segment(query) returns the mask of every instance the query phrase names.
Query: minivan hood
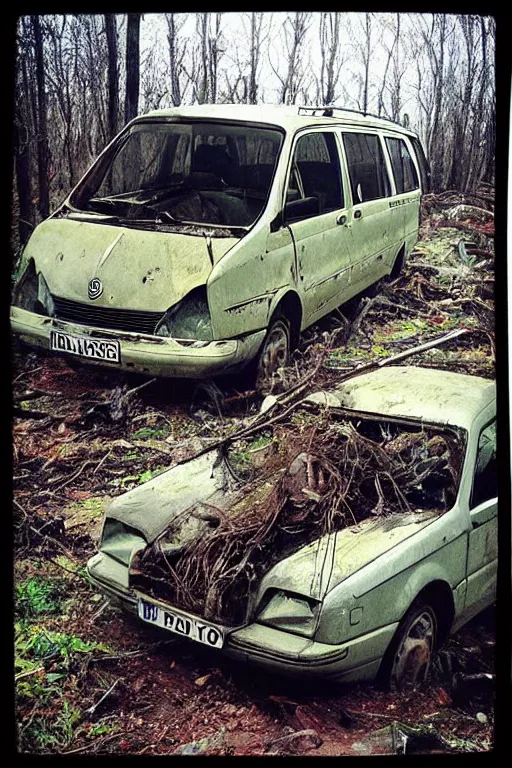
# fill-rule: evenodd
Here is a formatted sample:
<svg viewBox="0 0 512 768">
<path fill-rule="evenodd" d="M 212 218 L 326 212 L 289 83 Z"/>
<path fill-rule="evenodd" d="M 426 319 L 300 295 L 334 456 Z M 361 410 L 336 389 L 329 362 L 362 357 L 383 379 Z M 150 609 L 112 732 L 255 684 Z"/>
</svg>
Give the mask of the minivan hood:
<svg viewBox="0 0 512 768">
<path fill-rule="evenodd" d="M 53 296 L 83 302 L 92 303 L 88 296 L 88 283 L 93 278 L 99 278 L 103 285 L 103 292 L 94 302 L 94 306 L 138 310 L 165 311 L 193 289 L 206 283 L 214 265 L 240 238 L 211 238 L 211 259 L 205 236 L 129 228 L 102 223 L 51 217 L 37 227 L 25 248 L 24 260 L 34 259 L 37 271 L 43 274 Z"/>
</svg>

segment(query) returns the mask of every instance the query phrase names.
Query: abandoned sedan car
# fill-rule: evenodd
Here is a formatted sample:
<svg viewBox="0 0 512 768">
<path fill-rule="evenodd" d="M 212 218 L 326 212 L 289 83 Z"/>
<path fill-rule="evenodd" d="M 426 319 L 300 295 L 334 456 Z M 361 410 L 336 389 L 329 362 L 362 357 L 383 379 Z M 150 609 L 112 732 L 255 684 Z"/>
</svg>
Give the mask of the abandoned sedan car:
<svg viewBox="0 0 512 768">
<path fill-rule="evenodd" d="M 251 446 L 242 440 L 228 441 L 172 468 L 114 500 L 107 511 L 98 553 L 88 563 L 89 576 L 105 593 L 139 615 L 141 619 L 244 660 L 259 663 L 277 671 L 328 676 L 341 681 L 382 678 L 399 687 L 420 682 L 427 673 L 434 649 L 451 633 L 494 600 L 497 554 L 497 524 L 495 386 L 493 381 L 462 374 L 415 367 L 387 367 L 346 380 L 337 390 L 308 396 L 266 427 L 261 426 L 258 447 L 265 446 L 267 459 L 242 480 Z"/>
<path fill-rule="evenodd" d="M 253 359 L 262 382 L 285 363 L 302 330 L 388 274 L 397 274 L 417 239 L 421 191 L 426 189 L 428 173 L 422 148 L 415 134 L 389 121 L 339 109 L 226 105 L 207 105 L 151 112 L 131 122 L 104 151 L 58 210 L 37 227 L 24 250 L 11 310 L 11 327 L 23 342 L 93 364 L 164 376 L 204 377 L 240 369 Z"/>
</svg>

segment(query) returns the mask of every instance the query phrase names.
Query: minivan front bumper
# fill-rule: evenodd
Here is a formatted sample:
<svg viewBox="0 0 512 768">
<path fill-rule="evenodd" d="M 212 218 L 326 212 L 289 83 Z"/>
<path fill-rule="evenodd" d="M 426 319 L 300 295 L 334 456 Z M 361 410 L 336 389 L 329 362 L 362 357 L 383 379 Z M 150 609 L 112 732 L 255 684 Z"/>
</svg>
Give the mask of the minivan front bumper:
<svg viewBox="0 0 512 768">
<path fill-rule="evenodd" d="M 74 335 L 87 336 L 97 339 L 116 340 L 120 343 L 121 359 L 119 363 L 115 363 L 74 355 L 74 358 L 87 364 L 114 369 L 119 369 L 156 376 L 169 377 L 199 378 L 227 373 L 241 368 L 256 355 L 265 335 L 265 329 L 237 339 L 212 341 L 202 346 L 195 346 L 193 341 L 179 341 L 174 339 L 149 335 L 109 330 L 81 325 L 40 315 L 15 306 L 11 306 L 11 328 L 20 340 L 30 345 L 50 350 L 50 331 L 55 330 Z"/>
</svg>

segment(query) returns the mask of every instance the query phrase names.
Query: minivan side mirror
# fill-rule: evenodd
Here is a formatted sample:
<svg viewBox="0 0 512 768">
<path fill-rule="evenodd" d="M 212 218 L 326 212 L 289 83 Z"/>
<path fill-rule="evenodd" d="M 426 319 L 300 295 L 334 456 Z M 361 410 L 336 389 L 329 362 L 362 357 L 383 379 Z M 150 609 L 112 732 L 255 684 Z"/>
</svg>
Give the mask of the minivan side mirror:
<svg viewBox="0 0 512 768">
<path fill-rule="evenodd" d="M 283 218 L 285 223 L 291 222 L 318 215 L 320 213 L 318 197 L 307 197 L 301 199 L 288 202 L 284 205 Z"/>
</svg>

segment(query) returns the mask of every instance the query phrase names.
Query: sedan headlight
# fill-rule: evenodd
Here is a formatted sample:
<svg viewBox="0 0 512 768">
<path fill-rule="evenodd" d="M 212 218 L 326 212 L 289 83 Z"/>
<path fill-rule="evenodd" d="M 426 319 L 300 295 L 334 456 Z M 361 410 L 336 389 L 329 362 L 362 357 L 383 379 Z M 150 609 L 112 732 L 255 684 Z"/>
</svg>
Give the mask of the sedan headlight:
<svg viewBox="0 0 512 768">
<path fill-rule="evenodd" d="M 13 303 L 17 306 L 40 315 L 49 316 L 53 316 L 55 307 L 53 299 L 46 281 L 41 272 L 37 274 L 34 261 L 31 258 L 25 271 L 16 286 L 14 292 Z"/>
<path fill-rule="evenodd" d="M 315 631 L 321 603 L 293 593 L 272 589 L 267 592 L 263 603 L 263 607 L 256 616 L 258 622 L 295 634 L 311 637 Z"/>
<path fill-rule="evenodd" d="M 210 314 L 208 306 L 205 286 L 200 286 L 189 293 L 180 301 L 168 310 L 156 326 L 155 335 L 179 339 L 196 340 L 206 342 L 213 340 L 213 333 Z"/>
</svg>

